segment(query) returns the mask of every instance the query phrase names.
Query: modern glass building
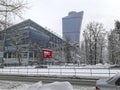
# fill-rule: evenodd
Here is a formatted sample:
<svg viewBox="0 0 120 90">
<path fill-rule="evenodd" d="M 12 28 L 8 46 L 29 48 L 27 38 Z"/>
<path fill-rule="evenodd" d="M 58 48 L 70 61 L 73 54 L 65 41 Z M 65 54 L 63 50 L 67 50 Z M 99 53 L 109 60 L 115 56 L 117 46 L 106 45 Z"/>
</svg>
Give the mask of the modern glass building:
<svg viewBox="0 0 120 90">
<path fill-rule="evenodd" d="M 79 12 L 71 11 L 73 12 L 69 12 L 68 16 L 62 18 L 62 25 L 63 33 L 63 37 L 66 41 L 66 38 L 69 38 L 71 43 L 73 44 L 77 44 L 75 43 L 80 44 L 80 32 L 82 23 L 83 15 L 83 11 Z"/>
<path fill-rule="evenodd" d="M 18 63 L 18 62 L 15 57 L 16 50 L 19 50 L 20 52 L 20 56 L 22 59 L 22 64 L 26 64 L 25 65 L 34 62 L 32 63 L 39 61 L 37 60 L 41 60 L 40 53 L 41 51 L 39 50 L 44 49 L 49 49 L 57 52 L 58 50 L 62 50 L 62 44 L 64 43 L 63 39 L 51 32 L 42 27 L 33 21 L 29 19 L 27 20 L 26 20 L 18 24 L 16 24 L 8 28 L 7 29 L 5 32 L 6 32 L 5 37 L 4 52 L 5 50 L 4 55 L 4 63 L 7 64 L 14 64 Z M 59 51 L 56 56 L 53 51 L 53 57 L 52 60 L 60 60 L 61 58 L 59 54 L 61 53 Z M 4 30 L 0 33 L 3 34 L 4 32 Z"/>
</svg>

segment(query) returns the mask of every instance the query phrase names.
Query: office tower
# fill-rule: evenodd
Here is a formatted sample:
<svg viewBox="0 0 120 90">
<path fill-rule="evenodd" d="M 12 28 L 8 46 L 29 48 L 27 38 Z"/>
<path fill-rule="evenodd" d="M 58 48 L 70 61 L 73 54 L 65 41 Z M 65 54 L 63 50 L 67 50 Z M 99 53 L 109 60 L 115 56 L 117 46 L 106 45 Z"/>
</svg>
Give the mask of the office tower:
<svg viewBox="0 0 120 90">
<path fill-rule="evenodd" d="M 63 35 L 63 39 L 67 40 L 65 39 L 69 38 L 71 43 L 73 44 L 77 44 L 75 43 L 80 44 L 80 31 L 82 23 L 83 15 L 83 11 L 79 12 L 78 12 L 73 11 L 69 12 L 68 16 L 62 18 L 62 23 Z"/>
</svg>

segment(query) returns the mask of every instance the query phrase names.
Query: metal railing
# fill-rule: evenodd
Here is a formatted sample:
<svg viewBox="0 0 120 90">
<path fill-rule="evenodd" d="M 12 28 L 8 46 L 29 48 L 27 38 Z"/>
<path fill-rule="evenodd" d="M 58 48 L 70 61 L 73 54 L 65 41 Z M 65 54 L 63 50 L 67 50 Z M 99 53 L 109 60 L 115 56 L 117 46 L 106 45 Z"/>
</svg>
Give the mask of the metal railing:
<svg viewBox="0 0 120 90">
<path fill-rule="evenodd" d="M 117 73 L 119 73 L 120 71 L 119 69 L 115 69 L 101 68 L 81 68 L 77 67 L 73 68 L 64 67 L 60 68 L 51 67 L 47 68 L 0 68 L 0 74 L 16 75 L 20 75 L 35 76 L 58 76 L 69 77 L 67 76 L 72 77 L 76 77 L 87 76 L 85 77 L 89 76 L 92 77 L 90 76 L 95 77 L 93 76 L 98 77 L 110 77 L 116 74 Z"/>
</svg>

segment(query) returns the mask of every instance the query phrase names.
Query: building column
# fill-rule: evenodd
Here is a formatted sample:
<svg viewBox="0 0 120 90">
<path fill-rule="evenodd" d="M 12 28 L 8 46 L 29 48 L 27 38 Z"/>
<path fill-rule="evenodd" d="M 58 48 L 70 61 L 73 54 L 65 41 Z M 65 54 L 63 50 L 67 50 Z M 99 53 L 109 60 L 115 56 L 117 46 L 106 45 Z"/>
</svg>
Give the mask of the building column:
<svg viewBox="0 0 120 90">
<path fill-rule="evenodd" d="M 33 54 L 33 62 L 35 60 L 34 57 L 34 55 L 35 57 L 34 52 L 32 52 Z"/>
</svg>

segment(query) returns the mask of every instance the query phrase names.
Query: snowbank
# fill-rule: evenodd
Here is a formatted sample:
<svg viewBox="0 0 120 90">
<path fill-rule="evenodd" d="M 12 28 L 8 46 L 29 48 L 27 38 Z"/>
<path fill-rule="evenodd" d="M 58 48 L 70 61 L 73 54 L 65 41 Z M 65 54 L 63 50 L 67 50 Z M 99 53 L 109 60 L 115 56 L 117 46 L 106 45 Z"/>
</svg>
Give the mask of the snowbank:
<svg viewBox="0 0 120 90">
<path fill-rule="evenodd" d="M 73 90 L 73 86 L 68 82 L 57 82 L 46 84 L 42 84 L 42 82 L 40 82 L 27 86 L 18 87 L 18 89 L 16 90 Z"/>
</svg>

